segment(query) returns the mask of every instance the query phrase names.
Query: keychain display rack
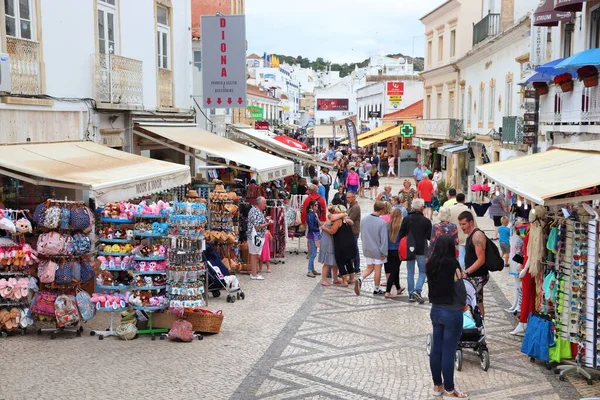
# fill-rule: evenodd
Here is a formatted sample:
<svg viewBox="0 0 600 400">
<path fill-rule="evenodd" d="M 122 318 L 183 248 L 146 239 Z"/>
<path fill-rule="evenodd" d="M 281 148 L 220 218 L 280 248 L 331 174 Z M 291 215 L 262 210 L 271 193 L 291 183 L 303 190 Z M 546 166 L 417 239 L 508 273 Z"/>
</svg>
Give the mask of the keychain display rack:
<svg viewBox="0 0 600 400">
<path fill-rule="evenodd" d="M 96 336 L 101 340 L 109 336 L 116 336 L 115 330 L 115 315 L 129 309 L 128 300 L 128 294 L 133 280 L 131 273 L 133 269 L 133 233 L 131 229 L 135 223 L 134 219 L 126 215 L 120 217 L 115 215 L 99 217 L 98 244 L 97 259 L 99 263 L 99 271 L 96 283 L 96 290 L 100 295 L 93 298 L 97 312 L 110 312 L 110 326 L 105 330 L 92 330 L 89 335 Z"/>
</svg>

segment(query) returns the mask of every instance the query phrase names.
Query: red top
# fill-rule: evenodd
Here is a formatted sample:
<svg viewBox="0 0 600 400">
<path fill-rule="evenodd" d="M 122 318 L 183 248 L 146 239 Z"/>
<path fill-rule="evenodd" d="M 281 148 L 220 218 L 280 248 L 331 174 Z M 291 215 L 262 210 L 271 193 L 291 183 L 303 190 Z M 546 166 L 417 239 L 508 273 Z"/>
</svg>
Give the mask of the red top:
<svg viewBox="0 0 600 400">
<path fill-rule="evenodd" d="M 307 199 L 303 202 L 302 208 L 301 219 L 303 224 L 306 224 L 306 217 L 308 205 L 311 200 L 315 200 L 319 202 L 320 207 L 319 218 L 320 221 L 325 222 L 326 218 L 327 206 L 323 197 L 317 193 L 309 195 Z"/>
<path fill-rule="evenodd" d="M 417 186 L 420 196 L 420 198 L 424 200 L 426 202 L 431 202 L 432 200 L 434 187 L 432 181 L 427 179 L 428 180 L 423 180 L 419 182 L 418 187 Z"/>
</svg>

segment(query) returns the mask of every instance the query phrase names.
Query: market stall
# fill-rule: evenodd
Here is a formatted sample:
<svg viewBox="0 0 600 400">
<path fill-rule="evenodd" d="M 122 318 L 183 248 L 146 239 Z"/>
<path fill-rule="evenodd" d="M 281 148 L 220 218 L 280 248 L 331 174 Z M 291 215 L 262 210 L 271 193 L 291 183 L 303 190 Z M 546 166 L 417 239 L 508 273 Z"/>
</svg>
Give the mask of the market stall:
<svg viewBox="0 0 600 400">
<path fill-rule="evenodd" d="M 480 172 L 498 185 L 498 192 L 506 195 L 514 223 L 513 237 L 523 236 L 522 250 L 515 255 L 521 266 L 520 297 L 520 322 L 513 334 L 525 333 L 521 351 L 533 359 L 562 364 L 555 369 L 563 381 L 567 372 L 581 373 L 591 385 L 593 376 L 600 375 L 600 360 L 597 349 L 600 345 L 600 309 L 597 305 L 600 291 L 600 274 L 597 267 L 599 254 L 598 202 L 600 198 L 600 178 L 595 174 L 583 171 L 594 171 L 600 167 L 600 141 L 560 145 L 554 150 L 477 167 Z M 518 226 L 526 219 L 528 227 L 524 230 Z"/>
</svg>

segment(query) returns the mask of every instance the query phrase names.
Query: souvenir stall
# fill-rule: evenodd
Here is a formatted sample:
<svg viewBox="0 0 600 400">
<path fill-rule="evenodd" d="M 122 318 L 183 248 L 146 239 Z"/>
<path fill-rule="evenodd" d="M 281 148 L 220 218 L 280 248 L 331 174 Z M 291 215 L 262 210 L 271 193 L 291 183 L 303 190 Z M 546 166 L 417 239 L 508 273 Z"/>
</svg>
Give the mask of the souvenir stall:
<svg viewBox="0 0 600 400">
<path fill-rule="evenodd" d="M 227 192 L 223 184 L 216 184 L 215 190 L 210 193 L 209 198 L 209 214 L 208 221 L 209 229 L 205 234 L 206 241 L 211 244 L 220 256 L 221 260 L 229 270 L 239 270 L 239 237 L 240 233 L 239 216 L 239 196 L 234 192 Z"/>
<path fill-rule="evenodd" d="M 286 211 L 285 200 L 267 200 L 267 206 L 265 212 L 267 217 L 271 218 L 274 223 L 268 227 L 272 239 L 269 245 L 270 258 L 272 263 L 281 263 L 285 264 L 285 254 L 288 231 L 286 220 Z"/>
<path fill-rule="evenodd" d="M 30 309 L 30 301 L 37 288 L 36 280 L 30 276 L 31 270 L 37 267 L 38 260 L 36 251 L 26 242 L 26 235 L 30 236 L 32 232 L 32 226 L 30 221 L 27 217 L 29 211 L 8 209 L 0 211 L 0 232 L 7 236 L 0 237 L 0 336 L 4 338 L 9 334 L 20 331 L 23 335 L 26 330 L 33 322 Z"/>
<path fill-rule="evenodd" d="M 521 350 L 533 360 L 545 361 L 550 369 L 557 364 L 555 370 L 561 380 L 565 380 L 565 374 L 573 372 L 584 377 L 591 386 L 594 376 L 600 376 L 600 358 L 597 351 L 600 346 L 599 270 L 598 255 L 599 246 L 598 211 L 600 204 L 600 181 L 592 174 L 579 174 L 579 171 L 600 169 L 600 142 L 587 142 L 583 144 L 562 145 L 555 150 L 477 167 L 480 172 L 498 184 L 508 195 L 516 200 L 512 212 L 520 218 L 527 216 L 529 225 L 524 235 L 520 265 L 521 300 L 519 305 L 520 317 L 519 324 L 513 333 L 525 332 Z M 515 231 L 523 233 L 519 225 L 515 223 Z"/>
<path fill-rule="evenodd" d="M 308 195 L 291 195 L 289 200 L 286 204 L 287 235 L 290 242 L 297 239 L 297 246 L 294 250 L 290 246 L 286 247 L 288 251 L 297 255 L 301 252 L 307 253 L 307 250 L 301 248 L 301 238 L 306 236 L 305 230 L 301 229 L 302 227 L 301 218 L 302 206 L 304 202 L 308 197 Z"/>
</svg>

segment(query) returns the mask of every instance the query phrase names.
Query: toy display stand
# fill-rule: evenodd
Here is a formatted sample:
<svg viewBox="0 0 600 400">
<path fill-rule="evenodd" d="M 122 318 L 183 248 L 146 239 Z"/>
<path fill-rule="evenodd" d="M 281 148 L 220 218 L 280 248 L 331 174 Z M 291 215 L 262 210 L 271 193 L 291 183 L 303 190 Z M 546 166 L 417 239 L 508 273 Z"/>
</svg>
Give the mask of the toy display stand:
<svg viewBox="0 0 600 400">
<path fill-rule="evenodd" d="M 136 221 L 132 219 L 125 219 L 102 217 L 98 219 L 102 227 L 98 233 L 103 234 L 108 233 L 104 236 L 98 238 L 98 243 L 108 245 L 125 245 L 133 243 L 133 237 L 127 236 L 126 232 Z M 129 309 L 127 305 L 123 308 L 121 304 L 115 306 L 101 306 L 97 303 L 96 312 L 110 312 L 110 324 L 108 328 L 104 330 L 94 330 L 90 331 L 90 336 L 97 336 L 100 341 L 106 337 L 113 336 L 118 336 L 114 330 L 116 328 L 115 319 L 115 313 L 120 313 Z M 131 263 L 123 262 L 118 266 L 114 262 L 104 263 L 101 262 L 100 271 L 106 271 L 112 273 L 119 273 L 125 271 L 130 275 L 133 268 Z M 130 290 L 130 285 L 103 285 L 96 282 L 95 291 L 107 294 L 121 293 Z M 131 256 L 132 252 L 118 253 L 110 251 L 97 251 L 98 256 L 106 258 Z"/>
<path fill-rule="evenodd" d="M 146 263 L 152 263 L 156 264 L 161 263 L 168 264 L 167 255 L 141 254 L 137 253 L 134 257 L 134 269 L 133 273 L 136 278 L 144 279 L 150 277 L 153 279 L 162 279 L 165 283 L 164 285 L 134 284 L 131 289 L 138 292 L 150 292 L 154 295 L 164 295 L 166 292 L 167 269 L 147 269 L 142 266 Z M 152 246 L 167 245 L 167 234 L 166 230 L 154 231 L 138 229 L 138 223 L 157 223 L 167 225 L 164 221 L 169 218 L 168 214 L 163 213 L 161 214 L 136 214 L 136 228 L 133 233 L 137 244 L 143 246 Z M 147 329 L 138 329 L 138 335 L 150 335 L 151 340 L 155 340 L 158 334 L 162 339 L 162 335 L 168 333 L 169 329 L 161 328 L 155 328 L 152 323 L 153 319 L 153 313 L 157 311 L 161 311 L 167 308 L 167 303 L 155 306 L 153 305 L 136 305 L 132 304 L 133 309 L 143 312 L 147 317 Z"/>
</svg>

